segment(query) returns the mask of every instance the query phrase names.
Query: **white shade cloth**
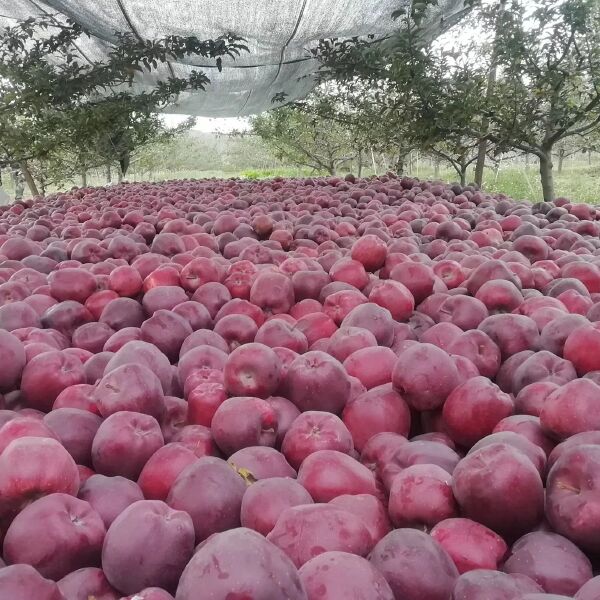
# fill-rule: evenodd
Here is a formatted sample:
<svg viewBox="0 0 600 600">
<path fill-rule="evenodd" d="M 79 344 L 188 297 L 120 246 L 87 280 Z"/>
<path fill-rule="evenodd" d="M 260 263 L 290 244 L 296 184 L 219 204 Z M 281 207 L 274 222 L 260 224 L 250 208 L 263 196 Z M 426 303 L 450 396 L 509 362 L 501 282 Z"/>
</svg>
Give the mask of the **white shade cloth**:
<svg viewBox="0 0 600 600">
<path fill-rule="evenodd" d="M 228 58 L 223 58 L 223 71 L 219 72 L 211 61 L 195 58 L 160 66 L 157 72 L 141 76 L 137 85 L 143 86 L 170 75 L 185 76 L 194 68 L 201 68 L 212 81 L 206 92 L 184 93 L 168 112 L 214 117 L 228 117 L 255 114 L 276 106 L 271 101 L 276 94 L 285 92 L 287 101 L 304 98 L 316 84 L 313 75 L 318 68 L 318 62 L 309 56 L 309 49 L 315 47 L 320 39 L 374 35 L 380 38 L 391 34 L 399 27 L 390 14 L 409 0 L 0 0 L 0 25 L 12 24 L 14 20 L 43 14 L 64 15 L 83 25 L 93 36 L 81 39 L 80 52 L 91 60 L 100 60 L 114 38 L 113 33 L 131 31 L 143 39 L 155 39 L 170 35 L 195 35 L 201 39 L 215 38 L 228 32 L 246 38 L 250 53 L 244 53 L 234 61 Z M 440 0 L 438 7 L 432 9 L 427 21 L 428 36 L 434 37 L 462 16 L 465 11 L 462 0 Z"/>
</svg>

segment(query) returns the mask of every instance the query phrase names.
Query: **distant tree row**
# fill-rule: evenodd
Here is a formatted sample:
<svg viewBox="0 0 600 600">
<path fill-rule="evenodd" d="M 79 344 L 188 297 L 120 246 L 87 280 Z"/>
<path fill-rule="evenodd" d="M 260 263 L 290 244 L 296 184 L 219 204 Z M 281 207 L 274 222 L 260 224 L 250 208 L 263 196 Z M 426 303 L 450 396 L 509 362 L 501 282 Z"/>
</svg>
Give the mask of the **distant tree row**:
<svg viewBox="0 0 600 600">
<path fill-rule="evenodd" d="M 114 168 L 119 179 L 128 172 L 134 153 L 147 145 L 167 142 L 191 128 L 195 120 L 189 119 L 176 128 L 167 128 L 158 113 L 187 91 L 203 91 L 210 82 L 204 72 L 193 70 L 188 77 L 175 77 L 167 64 L 193 55 L 212 60 L 220 70 L 223 56 L 234 58 L 247 49 L 240 37 L 225 35 L 215 40 L 200 40 L 195 37 L 170 36 L 159 40 L 143 40 L 131 33 L 115 33 L 105 60 L 92 60 L 81 51 L 79 41 L 89 35 L 79 24 L 55 16 L 26 19 L 0 31 L 0 169 L 11 169 L 17 181 L 24 179 L 34 196 L 50 186 L 79 176 L 85 187 L 87 174 L 92 169 L 105 168 L 110 180 Z M 136 75 L 154 72 L 156 83 L 146 87 L 137 85 Z"/>
<path fill-rule="evenodd" d="M 320 65 L 317 90 L 305 101 L 288 103 L 284 89 L 273 100 L 274 110 L 251 119 L 252 131 L 279 161 L 333 174 L 341 169 L 375 167 L 382 157 L 388 167 L 401 174 L 414 150 L 451 165 L 463 184 L 473 169 L 475 184 L 482 185 L 484 169 L 507 155 L 536 156 L 545 200 L 555 198 L 553 174 L 571 154 L 600 150 L 600 1 L 591 0 L 466 0 L 471 12 L 432 43 L 431 14 L 440 0 L 418 0 L 390 15 L 399 25 L 396 33 L 382 40 L 373 37 L 323 40 L 311 52 Z M 229 34 L 214 40 L 172 36 L 159 40 L 142 40 L 134 35 L 115 32 L 107 56 L 98 62 L 81 53 L 79 41 L 89 34 L 78 24 L 51 15 L 23 21 L 0 31 L 0 172 L 10 172 L 37 194 L 65 181 L 79 180 L 85 186 L 89 171 L 103 169 L 108 179 L 125 177 L 133 161 L 137 171 L 156 161 L 160 148 L 193 127 L 192 118 L 171 130 L 159 115 L 184 92 L 202 92 L 210 82 L 204 73 L 195 70 L 186 78 L 174 77 L 168 63 L 193 55 L 212 60 L 219 69 L 223 57 L 234 58 L 247 49 L 242 38 Z M 140 86 L 138 75 L 153 73 L 154 86 Z M 250 140 L 237 157 L 242 160 Z"/>
<path fill-rule="evenodd" d="M 316 166 L 333 174 L 337 165 L 366 151 L 384 153 L 397 173 L 402 173 L 410 151 L 417 149 L 452 165 L 462 183 L 466 181 L 468 168 L 474 168 L 474 182 L 481 186 L 486 165 L 494 164 L 500 156 L 516 153 L 537 156 L 544 199 L 551 200 L 555 197 L 553 177 L 556 160 L 560 171 L 565 158 L 575 153 L 596 151 L 600 145 L 600 3 L 596 0 L 472 0 L 470 14 L 432 44 L 423 20 L 438 0 L 421 0 L 391 15 L 398 21 L 399 32 L 385 40 L 363 39 L 323 40 L 312 53 L 321 65 L 318 91 L 305 101 L 288 104 L 252 120 L 253 131 L 265 140 L 279 156 L 297 164 Z M 280 105 L 286 101 L 285 89 L 273 101 Z"/>
</svg>

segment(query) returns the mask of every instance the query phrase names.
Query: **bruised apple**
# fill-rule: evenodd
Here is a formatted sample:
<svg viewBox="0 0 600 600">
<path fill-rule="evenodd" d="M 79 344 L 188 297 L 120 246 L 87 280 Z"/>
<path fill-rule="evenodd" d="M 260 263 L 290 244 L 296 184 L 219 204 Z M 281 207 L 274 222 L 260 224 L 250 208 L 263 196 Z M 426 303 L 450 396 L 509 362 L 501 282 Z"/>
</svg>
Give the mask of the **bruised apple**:
<svg viewBox="0 0 600 600">
<path fill-rule="evenodd" d="M 312 558 L 324 552 L 338 550 L 352 553 L 361 556 L 365 556 L 371 548 L 371 537 L 366 527 L 356 515 L 344 510 L 328 504 L 310 504 L 297 506 L 285 509 L 279 517 L 274 527 L 267 537 L 269 541 L 285 552 L 296 566 L 300 567 Z"/>
<path fill-rule="evenodd" d="M 451 594 L 458 576 L 458 572 L 450 557 L 442 547 L 429 535 L 414 529 L 396 529 L 385 536 L 375 547 L 368 558 L 371 564 L 384 576 L 396 598 L 411 600 L 419 600 L 424 597 L 430 600 L 447 600 Z"/>
<path fill-rule="evenodd" d="M 304 564 L 298 571 L 309 600 L 318 600 L 322 598 L 352 598 L 358 600 L 394 600 L 394 595 L 389 585 L 382 574 L 367 560 L 359 556 L 345 552 L 335 551 L 330 551 L 318 555 Z"/>
<path fill-rule="evenodd" d="M 508 550 L 506 543 L 498 534 L 477 522 L 466 518 L 451 518 L 438 522 L 429 533 L 446 551 L 450 556 L 461 574 L 470 571 L 481 569 L 497 570 Z"/>
<path fill-rule="evenodd" d="M 241 526 L 252 529 L 265 536 L 271 532 L 283 510 L 295 506 L 312 504 L 313 500 L 305 488 L 296 481 L 288 477 L 274 477 L 258 481 L 250 485 L 244 494 L 241 506 Z"/>
<path fill-rule="evenodd" d="M 183 571 L 176 593 L 177 600 L 196 600 L 200 589 L 206 597 L 223 598 L 247 597 L 252 598 L 285 598 L 289 600 L 308 600 L 295 566 L 284 552 L 259 534 L 246 528 L 238 528 L 215 535 L 199 548 Z"/>
<path fill-rule="evenodd" d="M 309 455 L 302 463 L 298 473 L 298 482 L 304 486 L 316 502 L 327 502 L 337 496 L 345 494 L 360 494 L 364 493 L 378 495 L 374 474 L 369 469 L 353 458 L 341 452 L 333 450 L 320 450 Z"/>
</svg>

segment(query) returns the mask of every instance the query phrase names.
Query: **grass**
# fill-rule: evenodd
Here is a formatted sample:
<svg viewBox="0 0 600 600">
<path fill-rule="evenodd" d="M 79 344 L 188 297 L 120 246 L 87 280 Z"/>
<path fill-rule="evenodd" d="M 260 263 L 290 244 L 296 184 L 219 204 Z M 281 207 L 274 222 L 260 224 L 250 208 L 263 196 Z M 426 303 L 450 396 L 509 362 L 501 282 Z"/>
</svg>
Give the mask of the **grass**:
<svg viewBox="0 0 600 600">
<path fill-rule="evenodd" d="M 501 193 L 518 200 L 526 200 L 534 202 L 542 200 L 542 191 L 536 164 L 527 169 L 522 166 L 511 166 L 503 168 L 496 174 L 491 170 L 486 170 L 484 177 L 484 189 L 490 192 Z M 587 162 L 570 164 L 564 168 L 562 174 L 554 173 L 555 187 L 556 196 L 565 196 L 577 202 L 584 202 L 594 204 L 600 204 L 600 165 L 589 166 Z M 451 169 L 441 169 L 439 176 L 441 180 L 449 182 L 457 181 L 457 173 Z M 433 169 L 426 166 L 418 170 L 419 174 L 413 173 L 422 179 L 434 179 Z M 473 174 L 470 170 L 468 180 L 472 179 Z"/>
<path fill-rule="evenodd" d="M 522 165 L 506 165 L 496 173 L 491 170 L 486 170 L 484 180 L 484 189 L 491 192 L 502 193 L 515 199 L 536 202 L 543 198 L 536 165 L 531 165 L 528 170 Z M 577 202 L 600 204 L 600 165 L 589 166 L 586 162 L 567 162 L 561 174 L 555 173 L 555 188 L 557 196 L 565 196 Z M 254 180 L 279 176 L 284 177 L 307 177 L 315 174 L 306 169 L 291 167 L 281 168 L 239 171 L 210 171 L 194 170 L 155 172 L 150 175 L 132 173 L 129 177 L 129 181 L 162 181 L 172 179 L 185 179 L 222 178 L 241 177 Z M 421 163 L 418 168 L 414 167 L 409 174 L 424 179 L 434 179 L 434 170 L 426 163 Z M 437 179 L 451 183 L 457 180 L 456 172 L 450 168 L 441 168 Z M 87 185 L 106 185 L 105 179 L 101 176 L 89 175 Z M 5 176 L 5 189 L 8 194 L 13 195 L 12 181 Z M 366 170 L 364 176 L 372 175 L 372 171 Z M 68 189 L 77 182 L 62 187 Z M 472 170 L 468 176 L 468 180 L 472 179 Z"/>
</svg>

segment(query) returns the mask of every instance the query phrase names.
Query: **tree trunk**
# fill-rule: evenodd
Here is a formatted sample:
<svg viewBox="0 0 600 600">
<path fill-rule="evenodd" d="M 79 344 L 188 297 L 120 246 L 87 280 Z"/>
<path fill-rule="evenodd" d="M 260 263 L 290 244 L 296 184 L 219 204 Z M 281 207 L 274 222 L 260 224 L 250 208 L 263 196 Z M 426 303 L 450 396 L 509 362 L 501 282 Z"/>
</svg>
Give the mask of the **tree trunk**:
<svg viewBox="0 0 600 600">
<path fill-rule="evenodd" d="M 565 153 L 565 149 L 560 149 L 558 155 L 558 165 L 557 170 L 558 174 L 561 174 L 563 169 L 563 165 Z"/>
<path fill-rule="evenodd" d="M 130 164 L 130 155 L 129 151 L 124 151 L 121 155 L 119 159 L 119 163 L 120 167 L 123 177 L 125 177 L 129 168 Z"/>
<path fill-rule="evenodd" d="M 24 190 L 24 184 L 23 177 L 18 165 L 11 165 L 11 176 L 13 181 L 15 200 L 20 200 L 23 198 Z"/>
<path fill-rule="evenodd" d="M 358 166 L 357 170 L 357 174 L 358 178 L 362 178 L 363 161 L 362 150 L 358 150 L 357 161 L 357 166 Z"/>
<path fill-rule="evenodd" d="M 112 164 L 108 163 L 106 165 L 106 180 L 108 184 L 112 183 L 112 172 L 111 165 Z"/>
<path fill-rule="evenodd" d="M 487 154 L 487 140 L 483 139 L 485 140 L 480 141 L 478 148 L 478 155 L 476 163 L 475 170 L 474 181 L 477 186 L 481 188 L 483 184 L 483 178 L 485 166 L 485 162 Z M 486 131 L 489 127 L 489 120 L 486 119 L 483 125 Z"/>
<path fill-rule="evenodd" d="M 30 171 L 26 161 L 22 161 L 20 166 L 24 177 L 27 184 L 31 192 L 32 196 L 40 196 L 37 186 L 33 177 Z"/>
<path fill-rule="evenodd" d="M 460 185 L 464 187 L 466 184 L 467 172 L 468 166 L 464 165 L 460 165 Z"/>
<path fill-rule="evenodd" d="M 433 159 L 434 175 L 434 179 L 439 179 L 440 173 L 440 159 L 436 154 Z"/>
<path fill-rule="evenodd" d="M 117 168 L 117 175 L 118 183 L 121 183 L 123 180 L 123 173 L 120 167 L 118 170 Z"/>
<path fill-rule="evenodd" d="M 591 149 L 588 153 L 588 166 L 591 166 L 592 164 L 592 153 Z"/>
<path fill-rule="evenodd" d="M 526 153 L 525 156 L 525 171 L 529 171 L 530 163 L 530 157 L 529 153 Z"/>
<path fill-rule="evenodd" d="M 501 17 L 504 11 L 506 0 L 500 0 L 497 13 L 494 27 L 495 29 L 490 68 L 488 75 L 486 93 L 486 100 L 490 100 L 496 83 L 497 75 L 497 42 L 500 32 Z M 483 183 L 483 179 L 488 142 L 485 138 L 480 141 L 478 148 L 478 155 L 475 168 L 474 182 L 477 186 L 481 187 Z M 482 132 L 485 136 L 489 133 L 490 122 L 488 118 L 482 119 Z"/>
<path fill-rule="evenodd" d="M 405 155 L 403 154 L 399 154 L 394 166 L 395 171 L 398 176 L 403 176 L 405 171 Z"/>
<path fill-rule="evenodd" d="M 2 176 L 2 171 L 0 168 L 0 205 L 5 205 L 10 203 L 11 199 L 7 192 L 4 190 Z"/>
<path fill-rule="evenodd" d="M 546 149 L 545 153 L 539 155 L 539 164 L 541 181 L 544 201 L 549 202 L 553 201 L 555 197 L 553 175 L 553 168 L 551 149 Z"/>
<path fill-rule="evenodd" d="M 488 140 L 484 138 L 480 140 L 478 147 L 478 154 L 475 168 L 474 181 L 477 186 L 481 188 L 483 184 L 483 179 L 488 146 Z M 497 76 L 496 58 L 493 55 L 492 62 L 488 76 L 486 94 L 486 99 L 490 100 L 496 82 Z M 490 120 L 486 116 L 482 121 L 482 132 L 487 135 L 490 125 Z M 503 7 L 503 1 L 500 9 L 501 11 Z M 499 32 L 496 32 L 496 38 L 497 38 Z M 497 53 L 494 50 L 493 54 Z M 496 42 L 495 38 L 494 45 Z"/>
<path fill-rule="evenodd" d="M 80 174 L 81 178 L 82 189 L 87 187 L 87 171 L 84 169 L 82 169 Z"/>
<path fill-rule="evenodd" d="M 374 173 L 376 176 L 377 172 L 377 164 L 376 164 L 374 152 L 372 147 L 371 146 L 370 150 L 373 168 Z"/>
</svg>

